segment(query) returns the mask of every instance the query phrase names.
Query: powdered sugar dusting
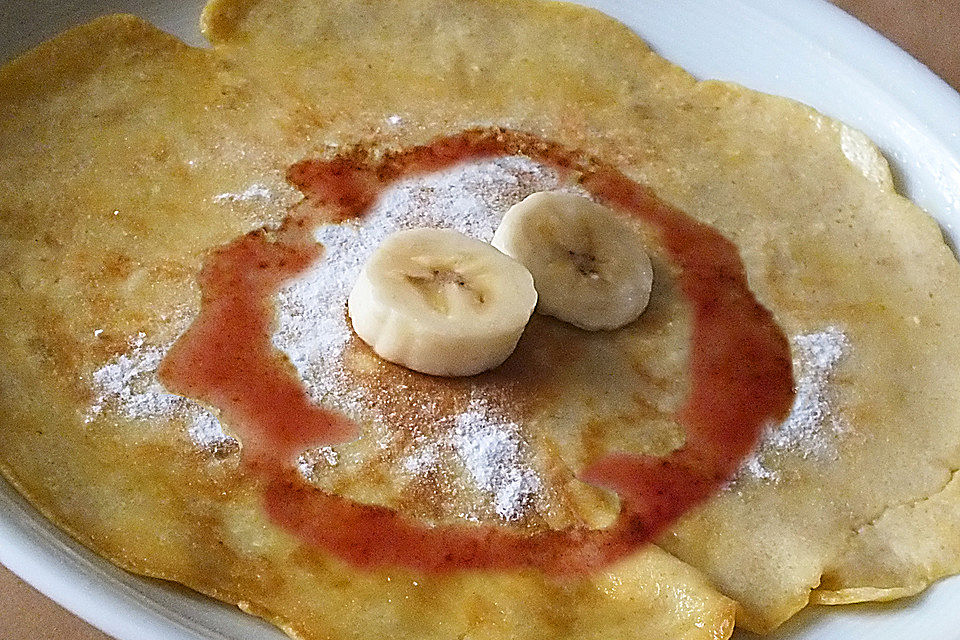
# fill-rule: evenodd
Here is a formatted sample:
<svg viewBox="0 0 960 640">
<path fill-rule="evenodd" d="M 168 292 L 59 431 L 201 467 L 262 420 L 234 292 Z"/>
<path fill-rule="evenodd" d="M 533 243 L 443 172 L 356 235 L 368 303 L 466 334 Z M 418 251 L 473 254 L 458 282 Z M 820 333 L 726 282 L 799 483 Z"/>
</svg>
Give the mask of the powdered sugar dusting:
<svg viewBox="0 0 960 640">
<path fill-rule="evenodd" d="M 188 434 L 201 447 L 217 451 L 233 450 L 238 446 L 237 442 L 225 434 L 219 421 L 212 413 L 197 403 L 166 391 L 157 378 L 157 369 L 169 345 L 159 346 L 146 343 L 147 334 L 140 332 L 129 343 L 127 351 L 113 358 L 92 374 L 95 397 L 85 416 L 86 422 L 91 422 L 108 409 L 124 418 L 132 420 L 169 419 L 179 417 L 186 423 Z"/>
<path fill-rule="evenodd" d="M 790 413 L 785 421 L 765 434 L 756 452 L 744 462 L 739 474 L 767 480 L 779 480 L 779 474 L 765 463 L 766 459 L 780 452 L 789 451 L 807 458 L 827 458 L 835 455 L 834 439 L 845 431 L 845 423 L 835 407 L 836 395 L 831 384 L 831 379 L 837 366 L 842 362 L 850 347 L 849 339 L 839 328 L 831 326 L 821 331 L 795 336 L 793 340 L 796 382 L 796 396 Z"/>
<path fill-rule="evenodd" d="M 316 474 L 321 466 L 327 469 L 338 466 L 340 459 L 340 455 L 336 450 L 328 446 L 322 446 L 303 452 L 299 457 L 297 463 L 298 467 L 303 475 L 309 478 Z"/>
<path fill-rule="evenodd" d="M 218 203 L 229 202 L 259 200 L 268 200 L 273 198 L 273 194 L 271 190 L 263 184 L 255 183 L 247 187 L 244 191 L 238 193 L 224 192 L 213 197 L 213 201 Z"/>
<path fill-rule="evenodd" d="M 424 438 L 420 438 L 414 444 L 412 454 L 402 459 L 401 466 L 405 471 L 414 475 L 421 475 L 440 468 L 441 462 L 441 453 L 439 445 Z"/>
<path fill-rule="evenodd" d="M 109 404 L 116 404 L 123 416 L 134 419 L 173 414 L 180 398 L 165 391 L 157 380 L 154 374 L 163 356 L 163 351 L 155 346 L 144 346 L 146 334 L 141 332 L 130 342 L 129 351 L 118 356 L 93 373 L 93 380 L 99 394 L 90 408 L 87 417 L 88 423 Z"/>
<path fill-rule="evenodd" d="M 528 466 L 523 463 L 524 443 L 521 439 L 519 426 L 509 420 L 499 419 L 480 401 L 474 401 L 467 410 L 456 417 L 451 442 L 461 461 L 478 487 L 492 496 L 494 509 L 498 516 L 508 521 L 518 520 L 529 509 L 537 492 L 541 487 L 539 476 Z"/>
<path fill-rule="evenodd" d="M 187 411 L 195 414 L 188 429 L 188 433 L 193 440 L 203 448 L 207 449 L 220 447 L 224 445 L 225 441 L 233 439 L 226 436 L 218 419 L 212 413 L 183 398 L 184 404 L 189 403 L 194 406 L 187 406 Z"/>
</svg>

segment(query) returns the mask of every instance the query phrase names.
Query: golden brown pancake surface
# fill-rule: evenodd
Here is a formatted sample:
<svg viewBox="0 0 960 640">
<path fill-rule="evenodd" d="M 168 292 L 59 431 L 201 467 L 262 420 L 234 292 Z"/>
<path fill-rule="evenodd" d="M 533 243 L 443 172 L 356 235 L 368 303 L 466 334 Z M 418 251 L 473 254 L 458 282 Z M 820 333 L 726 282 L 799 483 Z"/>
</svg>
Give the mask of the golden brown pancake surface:
<svg viewBox="0 0 960 640">
<path fill-rule="evenodd" d="M 214 50 L 191 49 L 132 17 L 109 17 L 73 30 L 0 70 L 0 212 L 3 216 L 0 467 L 42 511 L 86 544 L 128 569 L 177 581 L 239 605 L 303 637 L 405 636 L 428 637 L 726 637 L 737 620 L 758 631 L 773 628 L 813 598 L 826 603 L 904 596 L 957 569 L 955 472 L 960 456 L 959 358 L 960 269 L 928 216 L 893 192 L 885 162 L 859 135 L 801 105 L 718 82 L 699 83 L 653 54 L 630 31 L 596 12 L 563 4 L 496 1 L 312 2 L 212 2 L 203 19 Z M 735 482 L 657 544 L 604 574 L 561 585 L 532 571 L 425 577 L 401 570 L 363 572 L 302 546 L 265 519 L 260 498 L 264 486 L 241 470 L 236 442 L 219 437 L 208 409 L 165 396 L 152 375 L 165 350 L 198 312 L 197 272 L 209 251 L 248 231 L 279 222 L 302 196 L 283 179 L 288 166 L 307 157 L 331 157 L 351 144 L 390 149 L 490 124 L 533 132 L 611 163 L 737 243 L 754 291 L 793 340 L 799 409 L 769 437 Z M 535 530 L 607 523 L 617 507 L 610 496 L 573 479 L 590 461 L 613 449 L 665 454 L 684 440 L 672 414 L 684 399 L 689 321 L 685 303 L 654 246 L 657 287 L 648 313 L 619 333 L 589 334 L 537 315 L 513 359 L 542 366 L 533 381 L 503 371 L 480 381 L 436 381 L 380 362 L 353 337 L 340 344 L 338 365 L 316 368 L 309 355 L 328 347 L 305 339 L 298 318 L 337 323 L 338 315 L 304 316 L 324 272 L 296 282 L 278 298 L 276 342 L 316 396 L 354 415 L 364 426 L 358 441 L 308 455 L 307 472 L 318 485 L 355 499 L 396 508 L 429 522 L 478 522 Z M 508 207 L 533 189 L 574 188 L 534 163 L 507 159 L 404 185 L 362 224 L 323 231 L 333 267 L 392 225 L 473 224 L 481 237 Z M 509 444 L 518 494 L 477 480 L 447 418 L 475 412 L 495 407 L 500 430 L 481 432 Z M 871 162 L 849 160 L 843 146 L 857 145 Z"/>
</svg>

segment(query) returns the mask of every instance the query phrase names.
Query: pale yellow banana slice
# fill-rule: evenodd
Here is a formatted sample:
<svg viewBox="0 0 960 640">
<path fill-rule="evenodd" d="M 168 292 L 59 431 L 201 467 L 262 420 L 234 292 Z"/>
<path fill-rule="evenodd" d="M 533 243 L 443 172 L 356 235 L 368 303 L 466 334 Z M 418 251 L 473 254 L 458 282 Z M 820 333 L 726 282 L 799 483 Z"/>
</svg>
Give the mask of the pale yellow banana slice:
<svg viewBox="0 0 960 640">
<path fill-rule="evenodd" d="M 492 244 L 527 267 L 533 276 L 539 299 L 538 312 L 555 317 L 587 330 L 612 330 L 634 321 L 649 303 L 653 274 L 651 263 L 639 233 L 611 210 L 580 196 L 559 192 L 538 192 L 510 208 L 495 233 Z"/>
<path fill-rule="evenodd" d="M 355 332 L 384 359 L 423 373 L 444 376 L 468 376 L 496 367 L 512 353 L 536 305 L 537 297 L 532 276 L 525 267 L 488 244 L 451 230 L 437 229 L 413 229 L 394 233 L 382 243 L 364 266 L 348 300 L 348 310 Z"/>
</svg>

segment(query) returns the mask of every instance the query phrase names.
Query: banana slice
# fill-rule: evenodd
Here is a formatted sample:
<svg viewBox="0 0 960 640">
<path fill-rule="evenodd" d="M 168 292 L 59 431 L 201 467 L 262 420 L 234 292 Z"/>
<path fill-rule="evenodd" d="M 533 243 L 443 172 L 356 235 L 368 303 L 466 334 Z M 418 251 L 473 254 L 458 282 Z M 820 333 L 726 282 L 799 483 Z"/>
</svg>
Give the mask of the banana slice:
<svg viewBox="0 0 960 640">
<path fill-rule="evenodd" d="M 524 264 L 532 274 L 539 297 L 538 311 L 591 331 L 616 329 L 636 319 L 649 303 L 653 274 L 651 262 L 638 233 L 612 211 L 583 197 L 559 192 L 538 192 L 510 208 L 495 233 L 491 244 Z"/>
<path fill-rule="evenodd" d="M 355 332 L 384 359 L 423 373 L 442 376 L 468 376 L 496 367 L 512 353 L 536 305 L 537 297 L 532 276 L 525 267 L 488 244 L 451 230 L 437 229 L 413 229 L 394 233 L 382 243 L 364 266 L 348 300 L 348 311 Z"/>
</svg>

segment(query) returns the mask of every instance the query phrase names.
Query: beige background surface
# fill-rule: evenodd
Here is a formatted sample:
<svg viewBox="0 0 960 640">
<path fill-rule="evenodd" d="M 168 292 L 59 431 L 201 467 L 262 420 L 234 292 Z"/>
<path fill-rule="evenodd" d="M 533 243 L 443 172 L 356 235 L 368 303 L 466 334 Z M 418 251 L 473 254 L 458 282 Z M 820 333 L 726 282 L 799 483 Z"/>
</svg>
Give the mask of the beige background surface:
<svg viewBox="0 0 960 640">
<path fill-rule="evenodd" d="M 886 35 L 924 63 L 960 91 L 960 0 L 833 0 L 835 4 L 855 15 Z M 0 565 L 0 640 L 110 640 L 106 636 L 75 617 L 25 584 Z"/>
</svg>

